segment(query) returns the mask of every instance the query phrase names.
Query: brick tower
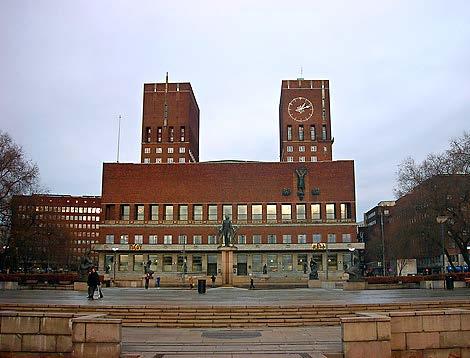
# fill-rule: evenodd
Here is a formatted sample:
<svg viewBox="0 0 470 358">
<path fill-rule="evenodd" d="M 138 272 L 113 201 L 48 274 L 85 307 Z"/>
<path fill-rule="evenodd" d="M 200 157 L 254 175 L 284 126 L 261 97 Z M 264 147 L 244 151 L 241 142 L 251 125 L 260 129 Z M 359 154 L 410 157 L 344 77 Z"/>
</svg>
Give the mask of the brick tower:
<svg viewBox="0 0 470 358">
<path fill-rule="evenodd" d="M 329 80 L 307 80 L 299 78 L 296 80 L 282 80 L 279 112 L 280 140 L 280 162 L 289 162 L 332 161 L 332 145 L 334 140 L 331 134 L 330 105 L 329 92 Z"/>
<path fill-rule="evenodd" d="M 168 74 L 166 75 L 166 83 L 150 83 L 144 84 L 142 130 L 141 163 L 186 163 L 199 161 L 199 109 L 190 83 L 168 83 Z"/>
</svg>

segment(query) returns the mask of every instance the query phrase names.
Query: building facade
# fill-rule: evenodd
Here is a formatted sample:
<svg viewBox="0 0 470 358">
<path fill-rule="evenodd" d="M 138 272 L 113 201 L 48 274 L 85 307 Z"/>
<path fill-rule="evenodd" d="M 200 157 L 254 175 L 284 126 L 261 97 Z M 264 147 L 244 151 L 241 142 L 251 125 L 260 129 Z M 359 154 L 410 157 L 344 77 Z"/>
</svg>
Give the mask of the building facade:
<svg viewBox="0 0 470 358">
<path fill-rule="evenodd" d="M 245 162 L 241 161 L 197 162 L 197 137 L 189 135 L 189 146 L 183 141 L 147 141 L 146 134 L 155 132 L 169 133 L 169 128 L 184 128 L 185 135 L 191 127 L 190 121 L 173 119 L 170 113 L 178 113 L 177 103 L 170 100 L 178 91 L 158 92 L 158 88 L 181 89 L 181 84 L 156 84 L 157 96 L 163 96 L 153 125 L 143 124 L 142 164 L 104 163 L 103 168 L 100 244 L 93 246 L 99 254 L 100 269 L 108 272 L 118 285 L 140 285 L 146 262 L 164 284 L 181 284 L 188 276 L 207 277 L 215 276 L 218 283 L 230 285 L 247 285 L 252 277 L 260 284 L 272 285 L 287 284 L 306 285 L 311 260 L 316 262 L 320 278 L 326 280 L 341 280 L 345 278 L 344 271 L 351 261 L 351 250 L 363 248 L 364 244 L 356 242 L 354 161 L 331 161 L 332 141 L 330 131 L 328 81 L 295 80 L 282 82 L 279 124 L 280 128 L 281 162 Z M 225 215 L 230 218 L 235 228 L 235 233 L 229 261 L 225 260 L 219 229 Z M 179 152 L 180 147 L 192 152 L 196 160 L 145 160 L 146 148 L 168 154 Z M 326 125 L 326 139 L 298 134 L 302 129 L 308 133 L 322 129 Z M 322 155 L 301 158 L 307 147 L 313 153 L 320 151 Z M 148 105 L 154 105 L 144 101 L 144 114 Z M 282 152 L 293 153 L 291 159 Z M 307 110 L 314 113 L 302 116 Z M 195 103 L 188 108 L 198 108 Z"/>
<path fill-rule="evenodd" d="M 31 264 L 38 269 L 45 269 L 49 267 L 55 269 L 76 269 L 80 258 L 92 250 L 92 245 L 99 243 L 99 237 L 101 205 L 101 198 L 97 196 L 75 196 L 65 195 L 36 194 L 30 195 L 14 196 L 13 201 L 13 245 L 19 249 L 16 253 L 19 258 L 18 263 L 20 267 L 25 266 L 24 262 L 31 258 Z M 91 256 L 97 261 L 97 254 L 91 251 Z M 50 257 L 51 253 L 58 257 Z M 27 250 L 22 254 L 22 250 Z"/>
</svg>

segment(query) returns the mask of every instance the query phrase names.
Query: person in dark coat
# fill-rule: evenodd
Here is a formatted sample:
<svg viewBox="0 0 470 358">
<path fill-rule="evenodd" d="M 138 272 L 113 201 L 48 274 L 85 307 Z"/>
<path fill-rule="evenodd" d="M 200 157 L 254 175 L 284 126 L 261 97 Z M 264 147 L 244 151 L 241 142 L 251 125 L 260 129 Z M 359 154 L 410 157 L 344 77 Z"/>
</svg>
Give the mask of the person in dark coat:
<svg viewBox="0 0 470 358">
<path fill-rule="evenodd" d="M 95 291 L 100 283 L 98 274 L 95 267 L 92 267 L 92 268 L 88 276 L 87 285 L 88 283 L 88 298 L 89 300 L 93 300 L 93 296 Z"/>
</svg>

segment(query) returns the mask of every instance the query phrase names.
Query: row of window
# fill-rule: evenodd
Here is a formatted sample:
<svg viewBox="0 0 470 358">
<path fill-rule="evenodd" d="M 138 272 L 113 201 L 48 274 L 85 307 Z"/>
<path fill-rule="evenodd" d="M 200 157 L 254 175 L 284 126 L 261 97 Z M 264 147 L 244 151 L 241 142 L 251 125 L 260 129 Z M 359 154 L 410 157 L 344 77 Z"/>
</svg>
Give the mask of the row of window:
<svg viewBox="0 0 470 358">
<path fill-rule="evenodd" d="M 76 216 L 64 215 L 50 215 L 40 214 L 36 217 L 41 220 L 51 220 L 58 221 L 56 220 L 69 221 L 94 221 L 98 222 L 101 218 L 98 216 L 84 216 L 80 215 Z M 24 219 L 30 218 L 30 214 L 22 214 L 18 217 L 20 217 Z"/>
<path fill-rule="evenodd" d="M 314 233 L 311 236 L 306 234 L 299 234 L 293 239 L 292 235 L 288 234 L 282 235 L 282 241 L 278 241 L 276 234 L 269 234 L 263 239 L 262 235 L 253 235 L 247 240 L 247 235 L 238 235 L 237 240 L 237 244 L 291 244 L 295 243 L 299 244 L 320 243 L 322 240 L 322 235 L 318 233 Z M 203 245 L 203 235 L 193 235 L 190 243 L 188 239 L 187 235 L 178 235 L 177 240 L 171 235 L 164 235 L 160 238 L 156 235 L 149 235 L 145 243 L 144 241 L 144 235 L 134 235 L 133 244 L 144 244 L 155 245 L 159 244 L 168 245 L 176 244 L 183 245 L 189 244 L 196 245 Z M 207 245 L 213 245 L 217 244 L 217 236 L 213 235 L 207 235 Z M 119 244 L 129 244 L 129 234 L 122 234 L 119 238 Z M 349 243 L 352 241 L 351 234 L 347 233 L 345 234 L 341 234 L 341 242 L 345 243 Z M 337 235 L 333 233 L 329 233 L 327 236 L 327 243 L 337 243 Z M 109 233 L 106 237 L 106 244 L 117 244 L 115 236 Z"/>
<path fill-rule="evenodd" d="M 301 141 L 305 140 L 305 129 L 303 124 L 302 124 L 298 126 L 297 136 L 297 140 Z M 310 140 L 314 141 L 317 140 L 316 126 L 314 125 L 310 125 Z M 292 125 L 287 125 L 287 140 L 289 141 L 293 140 L 292 133 Z M 322 125 L 322 130 L 321 137 L 322 141 L 327 139 L 327 127 L 326 125 Z"/>
<path fill-rule="evenodd" d="M 227 215 L 231 218 L 235 219 L 239 222 L 247 222 L 250 218 L 252 222 L 271 221 L 276 221 L 280 219 L 284 221 L 292 220 L 293 216 L 292 209 L 295 208 L 295 220 L 307 220 L 307 204 L 237 204 L 236 209 L 235 216 L 233 216 L 233 205 L 222 205 L 222 213 L 224 217 Z M 189 220 L 189 205 L 185 204 L 178 205 L 166 204 L 162 205 L 154 204 L 147 205 L 141 204 L 135 204 L 133 212 L 132 220 L 142 220 L 158 221 L 160 217 L 160 207 L 162 207 L 163 220 L 172 221 L 176 219 L 180 221 L 185 221 Z M 333 220 L 337 219 L 348 220 L 352 219 L 352 207 L 351 203 L 342 203 L 338 204 L 332 203 L 322 204 L 313 202 L 310 206 L 310 212 L 309 219 L 314 220 Z M 202 205 L 196 204 L 192 206 L 192 220 L 197 221 L 207 220 L 208 221 L 217 221 L 219 216 L 219 207 L 214 204 Z M 120 204 L 119 220 L 130 220 L 131 217 L 130 212 L 131 206 L 128 204 Z M 114 204 L 107 204 L 105 211 L 105 220 L 113 220 L 112 216 L 115 206 Z"/>
<path fill-rule="evenodd" d="M 299 153 L 300 152 L 304 152 L 306 151 L 306 147 L 304 145 L 300 145 L 298 148 Z M 286 148 L 287 152 L 293 152 L 294 148 L 292 145 L 288 145 Z M 317 147 L 316 145 L 312 145 L 311 147 L 310 145 L 310 151 L 313 152 L 317 152 Z M 327 149 L 328 148 L 324 147 L 324 151 L 327 151 Z"/>
<path fill-rule="evenodd" d="M 146 127 L 144 133 L 144 142 L 150 143 L 152 139 L 151 131 L 151 127 Z M 168 127 L 168 141 L 170 142 L 174 142 L 176 133 L 175 134 L 175 129 L 173 126 L 169 126 L 171 127 Z M 186 136 L 185 126 L 181 126 L 180 129 L 179 134 L 179 138 L 180 142 L 185 142 Z M 163 127 L 157 127 L 157 134 L 156 141 L 158 142 L 162 142 L 163 132 Z"/>
<path fill-rule="evenodd" d="M 186 152 L 186 148 L 184 147 L 179 147 L 178 149 L 178 153 L 183 154 Z M 168 147 L 167 149 L 167 153 L 169 154 L 173 154 L 175 148 L 171 147 Z M 151 152 L 151 148 L 147 147 L 143 149 L 145 154 L 150 154 Z M 156 147 L 155 152 L 157 154 L 162 154 L 162 148 L 160 147 Z"/>
<path fill-rule="evenodd" d="M 18 208 L 19 211 L 28 211 L 32 210 L 38 212 L 56 212 L 61 213 L 59 212 L 66 213 L 81 213 L 98 214 L 101 212 L 101 208 L 97 207 L 86 207 L 52 206 L 35 206 L 23 205 L 19 205 Z"/>
<path fill-rule="evenodd" d="M 268 273 L 296 271 L 304 273 L 308 273 L 308 255 L 303 253 L 292 254 L 292 253 L 267 253 L 264 260 L 262 254 L 251 254 L 249 258 L 247 253 L 236 253 L 237 271 L 237 275 L 247 275 L 249 268 L 251 272 L 260 273 L 266 272 Z M 206 258 L 206 265 L 205 270 L 208 275 L 217 275 L 217 254 L 194 254 L 190 255 L 191 260 L 188 265 L 188 255 L 176 254 L 163 254 L 162 256 L 158 255 L 148 255 L 151 264 L 150 269 L 155 272 L 160 272 L 199 273 L 203 272 L 203 258 Z M 107 254 L 105 257 L 104 267 L 108 272 L 116 269 L 120 271 L 128 271 L 131 269 L 137 272 L 142 272 L 145 264 L 144 255 L 140 254 L 129 255 L 127 254 L 120 254 L 116 256 L 117 266 L 113 265 L 115 256 Z M 332 271 L 338 270 L 338 253 L 329 253 L 326 258 L 327 268 Z M 319 253 L 315 253 L 310 257 L 316 262 L 318 271 L 324 271 L 323 258 L 323 254 Z"/>
<path fill-rule="evenodd" d="M 300 156 L 298 159 L 299 162 L 306 162 L 306 157 L 304 156 Z M 294 162 L 294 157 L 290 156 L 287 156 L 286 160 L 288 161 L 286 162 Z M 311 162 L 317 162 L 318 160 L 317 156 L 311 156 L 310 159 Z"/>
<path fill-rule="evenodd" d="M 181 158 L 178 158 L 178 163 L 185 163 L 186 161 L 187 160 L 183 157 L 179 157 Z M 174 158 L 167 158 L 167 163 L 171 163 L 169 164 L 175 163 L 175 162 Z M 145 158 L 144 159 L 144 163 L 148 164 L 151 163 L 151 159 L 147 157 Z M 156 158 L 155 161 L 155 163 L 162 163 L 162 158 Z"/>
<path fill-rule="evenodd" d="M 73 235 L 77 237 L 99 237 L 99 232 L 83 232 L 79 231 L 77 232 L 73 232 Z"/>
</svg>

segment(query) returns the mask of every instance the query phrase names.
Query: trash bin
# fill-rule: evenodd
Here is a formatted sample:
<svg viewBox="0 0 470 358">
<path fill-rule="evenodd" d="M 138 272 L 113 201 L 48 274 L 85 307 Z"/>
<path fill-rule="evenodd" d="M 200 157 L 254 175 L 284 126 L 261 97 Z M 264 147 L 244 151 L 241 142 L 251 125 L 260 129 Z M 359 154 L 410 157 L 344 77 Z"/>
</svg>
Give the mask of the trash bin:
<svg viewBox="0 0 470 358">
<path fill-rule="evenodd" d="M 448 290 L 453 290 L 454 288 L 454 280 L 453 276 L 449 275 L 445 277 L 445 285 Z"/>
<path fill-rule="evenodd" d="M 205 294 L 206 292 L 206 280 L 204 279 L 198 279 L 198 293 L 201 294 Z"/>
</svg>

